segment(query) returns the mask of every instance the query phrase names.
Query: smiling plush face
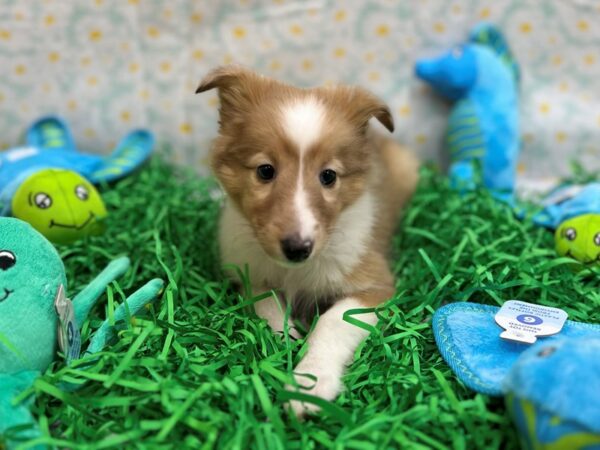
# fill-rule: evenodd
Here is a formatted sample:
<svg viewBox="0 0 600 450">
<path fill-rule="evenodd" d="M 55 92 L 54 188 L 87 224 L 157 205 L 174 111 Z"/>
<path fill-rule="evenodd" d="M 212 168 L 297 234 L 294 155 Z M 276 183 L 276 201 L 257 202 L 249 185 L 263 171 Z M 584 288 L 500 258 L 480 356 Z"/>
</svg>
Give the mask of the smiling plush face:
<svg viewBox="0 0 600 450">
<path fill-rule="evenodd" d="M 213 148 L 211 162 L 215 173 L 238 210 L 250 225 L 256 238 L 267 255 L 285 267 L 302 264 L 315 257 L 325 248 L 341 214 L 351 206 L 366 199 L 365 190 L 372 172 L 371 156 L 375 151 L 367 134 L 369 118 L 374 117 L 392 132 L 393 128 L 392 118 L 386 105 L 364 89 L 343 86 L 327 88 L 299 89 L 259 75 L 236 66 L 226 66 L 215 70 L 202 81 L 197 92 L 218 88 L 220 101 L 220 134 Z"/>
<path fill-rule="evenodd" d="M 589 264 L 600 263 L 600 214 L 585 214 L 563 222 L 556 231 L 555 235 L 556 249 L 559 255 L 564 256 L 569 256 L 585 264 Z"/>
<path fill-rule="evenodd" d="M 48 169 L 36 173 L 27 179 L 19 188 L 15 194 L 12 204 L 12 212 L 14 216 L 29 223 L 51 241 L 60 244 L 67 244 L 88 235 L 97 235 L 102 233 L 104 229 L 102 221 L 106 216 L 106 209 L 98 192 L 89 182 L 75 172 L 57 169 Z"/>
<path fill-rule="evenodd" d="M 44 370 L 52 360 L 55 353 L 57 319 L 53 304 L 59 285 L 63 284 L 67 288 L 63 264 L 56 250 L 45 238 L 28 224 L 18 219 L 3 217 L 0 220 L 0 373 L 13 373 L 23 370 Z"/>
</svg>

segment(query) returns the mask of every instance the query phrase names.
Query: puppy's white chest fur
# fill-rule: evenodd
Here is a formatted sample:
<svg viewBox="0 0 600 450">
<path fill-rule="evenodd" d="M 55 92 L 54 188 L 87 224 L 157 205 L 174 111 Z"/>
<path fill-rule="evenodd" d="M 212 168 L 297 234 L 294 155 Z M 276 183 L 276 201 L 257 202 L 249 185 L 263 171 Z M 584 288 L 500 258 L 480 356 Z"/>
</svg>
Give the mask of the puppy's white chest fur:
<svg viewBox="0 0 600 450">
<path fill-rule="evenodd" d="M 224 263 L 236 265 L 242 269 L 248 265 L 251 285 L 257 289 L 274 289 L 283 291 L 288 299 L 292 299 L 299 293 L 319 298 L 342 294 L 349 288 L 349 276 L 367 250 L 371 243 L 376 211 L 373 194 L 367 190 L 354 203 L 341 213 L 331 232 L 327 243 L 320 253 L 301 265 L 285 266 L 269 257 L 262 248 L 255 236 L 250 224 L 230 201 L 226 202 L 221 218 L 220 237 L 221 256 Z"/>
</svg>

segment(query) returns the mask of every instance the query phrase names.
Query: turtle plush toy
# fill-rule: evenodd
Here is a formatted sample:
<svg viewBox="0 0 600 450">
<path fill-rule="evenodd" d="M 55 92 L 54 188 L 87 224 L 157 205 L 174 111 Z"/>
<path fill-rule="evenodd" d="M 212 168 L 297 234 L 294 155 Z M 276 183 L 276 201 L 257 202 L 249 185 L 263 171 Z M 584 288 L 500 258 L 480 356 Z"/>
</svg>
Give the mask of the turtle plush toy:
<svg viewBox="0 0 600 450">
<path fill-rule="evenodd" d="M 533 216 L 533 221 L 538 225 L 555 230 L 555 239 L 556 249 L 559 255 L 573 258 L 585 265 L 596 264 L 600 263 L 600 183 L 590 183 L 586 185 L 568 185 L 562 186 L 550 193 L 543 202 L 544 208 Z"/>
<path fill-rule="evenodd" d="M 494 319 L 500 308 L 493 306 L 459 302 L 446 305 L 435 312 L 432 324 L 436 342 L 443 357 L 461 382 L 474 391 L 492 396 L 503 396 L 517 428 L 524 450 L 600 450 L 600 332 L 600 325 L 577 322 L 567 320 L 559 334 L 539 338 L 532 345 L 506 340 L 501 337 L 501 329 Z M 529 316 L 521 319 L 522 326 L 541 325 L 547 317 Z"/>
<path fill-rule="evenodd" d="M 12 215 L 29 223 L 52 242 L 60 244 L 68 244 L 86 235 L 100 235 L 104 230 L 104 220 L 107 214 L 103 201 L 99 193 L 92 184 L 80 175 L 73 171 L 53 168 L 39 171 L 32 174 L 17 188 L 12 201 Z"/>
<path fill-rule="evenodd" d="M 12 215 L 28 222 L 53 242 L 64 244 L 70 243 L 84 236 L 100 234 L 104 229 L 102 221 L 107 214 L 100 195 L 93 185 L 115 181 L 129 174 L 138 167 L 150 156 L 154 142 L 153 136 L 147 130 L 135 130 L 128 134 L 118 145 L 115 151 L 107 157 L 82 153 L 76 150 L 70 130 L 63 121 L 55 117 L 45 117 L 35 122 L 26 133 L 26 145 L 0 153 L 0 215 Z"/>
<path fill-rule="evenodd" d="M 477 187 L 485 187 L 497 198 L 509 203 L 513 200 L 517 160 L 519 151 L 518 85 L 519 71 L 517 64 L 502 33 L 492 25 L 483 22 L 472 29 L 468 41 L 433 59 L 422 59 L 416 62 L 415 70 L 417 77 L 428 83 L 439 94 L 452 103 L 445 139 L 445 144 L 450 156 L 449 178 L 452 186 L 460 191 L 470 190 Z"/>
<path fill-rule="evenodd" d="M 66 298 L 67 284 L 64 266 L 58 253 L 48 240 L 27 223 L 15 218 L 0 217 L 0 449 L 4 439 L 9 449 L 16 445 L 16 440 L 30 440 L 40 435 L 36 422 L 29 409 L 32 397 L 15 403 L 15 399 L 33 383 L 49 366 L 56 356 L 58 347 L 69 362 L 78 358 L 80 346 L 79 326 L 84 322 L 91 309 L 109 284 L 128 270 L 129 260 L 124 257 L 114 260 L 71 301 Z M 92 336 L 86 352 L 91 354 L 102 350 L 115 334 L 115 326 L 121 324 L 130 315 L 134 315 L 158 296 L 164 284 L 158 279 L 154 279 L 127 298 L 114 312 L 114 327 L 107 319 Z M 11 429 L 12 440 L 6 440 L 6 432 Z"/>
</svg>

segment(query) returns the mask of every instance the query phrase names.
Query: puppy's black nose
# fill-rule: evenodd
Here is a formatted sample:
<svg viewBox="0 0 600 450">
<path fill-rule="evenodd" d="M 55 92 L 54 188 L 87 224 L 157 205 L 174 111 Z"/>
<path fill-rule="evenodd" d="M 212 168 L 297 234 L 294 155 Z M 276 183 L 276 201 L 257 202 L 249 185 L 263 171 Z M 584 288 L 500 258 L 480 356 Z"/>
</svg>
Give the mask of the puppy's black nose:
<svg viewBox="0 0 600 450">
<path fill-rule="evenodd" d="M 281 246 L 282 250 L 287 259 L 292 262 L 301 262 L 307 259 L 311 254 L 313 247 L 313 241 L 309 239 L 303 239 L 298 235 L 294 235 L 281 240 Z"/>
</svg>

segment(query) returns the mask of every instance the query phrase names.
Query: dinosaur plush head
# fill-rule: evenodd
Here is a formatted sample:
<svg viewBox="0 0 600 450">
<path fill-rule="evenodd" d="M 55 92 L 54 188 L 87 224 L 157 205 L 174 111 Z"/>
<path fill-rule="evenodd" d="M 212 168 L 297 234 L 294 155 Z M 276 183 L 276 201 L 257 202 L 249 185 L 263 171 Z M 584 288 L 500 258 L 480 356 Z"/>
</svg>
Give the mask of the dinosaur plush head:
<svg viewBox="0 0 600 450">
<path fill-rule="evenodd" d="M 455 47 L 450 51 L 438 57 L 431 59 L 425 59 L 418 61 L 415 68 L 417 76 L 427 82 L 441 95 L 450 100 L 462 99 L 475 83 L 477 78 L 477 68 L 476 53 L 474 47 L 467 45 Z"/>
<path fill-rule="evenodd" d="M 46 169 L 33 174 L 24 181 L 17 190 L 12 201 L 12 215 L 27 222 L 54 243 L 67 244 L 85 236 L 101 234 L 104 229 L 102 221 L 106 216 L 106 209 L 98 192 L 91 183 L 78 174 L 72 171 L 59 169 Z"/>
<path fill-rule="evenodd" d="M 53 303 L 60 283 L 67 288 L 64 267 L 60 257 L 54 247 L 39 233 L 28 224 L 18 219 L 1 217 L 0 225 L 0 373 L 14 373 L 26 370 L 44 370 L 51 362 L 55 353 L 57 318 Z"/>
<path fill-rule="evenodd" d="M 436 92 L 449 100 L 454 101 L 462 98 L 477 85 L 487 85 L 491 87 L 498 88 L 506 83 L 512 85 L 519 77 L 517 65 L 501 32 L 490 24 L 482 23 L 473 28 L 468 42 L 452 49 L 435 58 L 419 60 L 416 64 L 415 71 L 417 76 L 431 85 Z"/>
<path fill-rule="evenodd" d="M 556 230 L 555 235 L 556 250 L 560 256 L 569 256 L 585 264 L 592 264 L 600 262 L 600 214 L 584 214 L 564 221 Z"/>
</svg>

